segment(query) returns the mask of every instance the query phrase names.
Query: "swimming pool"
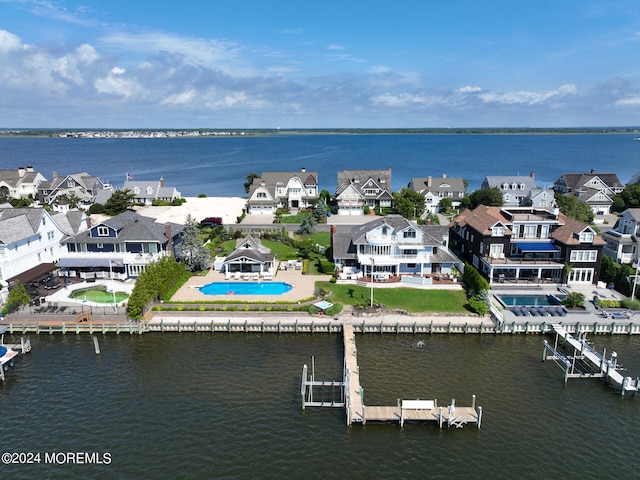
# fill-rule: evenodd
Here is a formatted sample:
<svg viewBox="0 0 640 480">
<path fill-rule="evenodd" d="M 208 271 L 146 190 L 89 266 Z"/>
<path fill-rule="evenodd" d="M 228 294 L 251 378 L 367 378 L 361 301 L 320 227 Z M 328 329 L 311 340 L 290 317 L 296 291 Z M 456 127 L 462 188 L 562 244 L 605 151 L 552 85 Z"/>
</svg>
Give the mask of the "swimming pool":
<svg viewBox="0 0 640 480">
<path fill-rule="evenodd" d="M 291 290 L 293 286 L 284 282 L 272 282 L 216 282 L 210 283 L 199 288 L 199 291 L 206 295 L 280 295 Z"/>
<path fill-rule="evenodd" d="M 563 295 L 548 295 L 544 294 L 526 295 L 520 294 L 504 295 L 494 295 L 505 307 L 522 306 L 547 306 L 560 305 L 562 301 L 567 296 Z"/>
</svg>

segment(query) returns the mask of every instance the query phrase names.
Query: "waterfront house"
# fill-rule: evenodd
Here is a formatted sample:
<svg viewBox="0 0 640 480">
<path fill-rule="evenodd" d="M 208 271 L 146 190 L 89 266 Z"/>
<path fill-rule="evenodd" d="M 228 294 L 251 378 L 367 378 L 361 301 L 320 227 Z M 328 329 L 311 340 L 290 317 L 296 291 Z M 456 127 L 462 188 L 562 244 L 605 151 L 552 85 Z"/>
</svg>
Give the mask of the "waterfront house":
<svg viewBox="0 0 640 480">
<path fill-rule="evenodd" d="M 38 185 L 47 179 L 43 175 L 35 171 L 31 165 L 25 167 L 19 167 L 15 170 L 0 170 L 0 197 L 5 197 L 18 199 L 29 198 L 37 198 L 37 193 Z"/>
<path fill-rule="evenodd" d="M 405 276 L 410 277 L 443 276 L 452 274 L 452 267 L 460 261 L 448 250 L 448 230 L 447 226 L 427 225 L 420 225 L 399 215 L 388 215 L 362 225 L 357 226 L 346 232 L 338 232 L 333 226 L 331 240 L 333 258 L 339 279 L 356 279 L 362 276 L 373 276 L 374 280 L 401 279 Z"/>
<path fill-rule="evenodd" d="M 628 208 L 618 215 L 618 220 L 613 228 L 603 233 L 602 236 L 606 243 L 604 249 L 604 253 L 618 262 L 623 263 L 632 263 L 639 258 L 638 247 L 638 243 L 640 240 L 640 208 Z"/>
<path fill-rule="evenodd" d="M 296 210 L 310 207 L 319 199 L 318 180 L 318 172 L 307 172 L 305 167 L 299 172 L 263 172 L 261 177 L 255 178 L 250 186 L 247 210 L 247 214 L 275 214 L 278 208 Z"/>
<path fill-rule="evenodd" d="M 251 236 L 237 239 L 236 246 L 232 253 L 223 260 L 223 268 L 227 276 L 231 274 L 248 274 L 250 273 L 262 275 L 275 273 L 275 255 L 271 253 L 270 249 L 262 244 L 259 238 Z"/>
<path fill-rule="evenodd" d="M 372 210 L 375 208 L 387 208 L 391 207 L 393 198 L 392 193 L 391 178 L 392 170 L 390 166 L 387 170 L 344 170 L 338 172 L 338 184 L 335 195 L 339 215 L 363 215 L 365 206 Z"/>
<path fill-rule="evenodd" d="M 5 298 L 9 288 L 18 280 L 27 287 L 30 282 L 37 282 L 51 273 L 55 268 L 55 264 L 64 252 L 59 242 L 72 230 L 65 230 L 65 224 L 82 222 L 81 216 L 75 215 L 77 221 L 60 214 L 54 215 L 42 208 L 0 208 L 0 289 L 2 293 L 0 299 Z"/>
<path fill-rule="evenodd" d="M 425 198 L 425 213 L 440 213 L 440 201 L 444 198 L 449 198 L 452 202 L 452 208 L 458 208 L 462 199 L 466 193 L 466 187 L 464 179 L 460 178 L 448 178 L 444 173 L 441 178 L 429 176 L 425 178 L 412 178 L 407 187 L 422 194 Z"/>
<path fill-rule="evenodd" d="M 544 282 L 578 284 L 594 284 L 598 282 L 604 240 L 588 225 L 566 217 L 556 208 L 512 207 L 490 207 L 482 205 L 475 209 L 462 212 L 450 225 L 451 243 L 461 256 L 485 275 L 491 283 L 499 282 L 522 283 L 540 283 Z"/>
<path fill-rule="evenodd" d="M 152 205 L 154 201 L 162 201 L 170 205 L 175 200 L 181 198 L 180 192 L 174 187 L 165 186 L 165 181 L 162 176 L 158 181 L 138 181 L 128 180 L 124 182 L 123 190 L 128 190 L 135 195 L 133 201 L 142 205 L 148 206 Z"/>
<path fill-rule="evenodd" d="M 58 176 L 57 172 L 53 172 L 53 180 L 40 182 L 37 189 L 38 193 L 38 200 L 41 204 L 50 206 L 52 210 L 59 211 L 67 211 L 73 208 L 80 208 L 87 209 L 94 203 L 98 192 L 104 189 L 104 184 L 97 176 L 93 176 L 86 172 L 82 172 L 63 176 Z"/>
<path fill-rule="evenodd" d="M 67 249 L 57 265 L 62 271 L 61 275 L 88 279 L 112 277 L 122 279 L 136 277 L 145 269 L 147 265 L 165 255 L 173 255 L 182 238 L 183 226 L 172 223 L 161 224 L 131 211 L 126 211 L 75 235 L 66 238 L 61 242 Z"/>
<path fill-rule="evenodd" d="M 609 214 L 613 203 L 613 197 L 624 190 L 624 186 L 620 181 L 615 173 L 596 173 L 593 169 L 588 173 L 564 173 L 554 182 L 554 190 L 564 195 L 576 195 L 579 201 L 586 203 L 590 206 L 594 214 Z"/>
<path fill-rule="evenodd" d="M 527 204 L 531 196 L 531 192 L 535 187 L 535 173 L 531 172 L 529 176 L 523 176 L 519 175 L 513 176 L 487 176 L 481 184 L 481 188 L 497 188 L 502 192 L 503 198 L 503 206 L 523 206 Z"/>
</svg>

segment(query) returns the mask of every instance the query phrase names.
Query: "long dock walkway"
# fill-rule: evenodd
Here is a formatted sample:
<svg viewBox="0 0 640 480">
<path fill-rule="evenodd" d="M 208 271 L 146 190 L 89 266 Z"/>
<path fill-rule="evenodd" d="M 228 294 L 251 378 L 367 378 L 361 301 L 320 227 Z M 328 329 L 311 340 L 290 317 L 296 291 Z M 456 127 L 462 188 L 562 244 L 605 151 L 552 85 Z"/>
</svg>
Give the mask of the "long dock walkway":
<svg viewBox="0 0 640 480">
<path fill-rule="evenodd" d="M 585 339 L 573 337 L 561 324 L 553 324 L 553 328 L 556 334 L 556 344 L 553 348 L 544 340 L 543 360 L 551 359 L 562 364 L 565 371 L 565 384 L 568 378 L 577 378 L 600 377 L 618 389 L 622 395 L 629 394 L 636 395 L 640 386 L 640 381 L 631 377 L 623 376 L 618 370 L 617 357 L 613 351 L 610 359 L 606 359 L 606 351 L 601 354 L 588 345 Z M 564 355 L 558 352 L 558 339 L 562 339 L 564 343 L 574 349 L 573 355 Z M 586 372 L 579 370 L 576 374 L 576 360 L 582 363 L 590 370 Z"/>
<path fill-rule="evenodd" d="M 359 377 L 359 367 L 357 363 L 357 352 L 354 329 L 350 323 L 343 326 L 344 351 L 344 375 L 346 402 L 347 424 L 358 423 L 364 423 L 364 414 L 363 393 Z"/>
</svg>

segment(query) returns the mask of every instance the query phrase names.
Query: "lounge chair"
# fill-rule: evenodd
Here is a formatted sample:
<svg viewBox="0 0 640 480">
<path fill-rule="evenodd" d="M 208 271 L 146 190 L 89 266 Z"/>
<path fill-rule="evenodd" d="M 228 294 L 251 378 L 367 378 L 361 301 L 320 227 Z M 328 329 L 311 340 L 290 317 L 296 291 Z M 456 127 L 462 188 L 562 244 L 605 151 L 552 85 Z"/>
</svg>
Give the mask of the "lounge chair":
<svg viewBox="0 0 640 480">
<path fill-rule="evenodd" d="M 225 272 L 224 280 L 225 278 L 225 280 L 229 280 L 231 278 L 231 274 L 228 270 L 227 272 Z"/>
<path fill-rule="evenodd" d="M 253 280 L 256 281 L 259 279 L 259 273 L 257 272 L 256 271 L 253 275 Z"/>
<path fill-rule="evenodd" d="M 519 306 L 514 306 L 513 309 L 514 314 L 517 316 L 523 316 L 523 314 Z"/>
<path fill-rule="evenodd" d="M 242 274 L 242 279 L 246 281 L 248 281 L 250 277 L 250 274 L 249 273 L 246 273 Z"/>
<path fill-rule="evenodd" d="M 567 315 L 567 313 L 563 306 L 558 306 L 556 310 L 560 316 L 564 316 L 563 317 Z"/>
<path fill-rule="evenodd" d="M 527 310 L 530 314 L 530 315 L 535 316 L 539 316 L 539 314 L 536 308 L 534 307 L 528 307 Z"/>
<path fill-rule="evenodd" d="M 268 273 L 266 273 L 263 275 L 263 279 L 266 280 L 270 280 L 268 281 L 272 280 L 273 277 L 272 274 Z"/>
<path fill-rule="evenodd" d="M 240 279 L 242 274 L 238 271 L 239 272 L 235 272 L 234 276 L 234 280 L 238 280 Z"/>
</svg>

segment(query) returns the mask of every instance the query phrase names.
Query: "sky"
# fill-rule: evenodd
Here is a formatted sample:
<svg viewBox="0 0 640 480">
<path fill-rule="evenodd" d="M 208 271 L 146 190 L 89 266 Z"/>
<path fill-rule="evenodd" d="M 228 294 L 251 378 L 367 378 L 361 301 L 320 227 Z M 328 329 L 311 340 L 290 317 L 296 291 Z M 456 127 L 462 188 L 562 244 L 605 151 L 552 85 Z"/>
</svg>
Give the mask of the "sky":
<svg viewBox="0 0 640 480">
<path fill-rule="evenodd" d="M 640 9 L 636 0 L 437 0 L 310 0 L 176 1 L 108 0 L 0 0 L 0 128 L 317 128 L 552 127 L 631 126 L 640 125 Z"/>
</svg>

